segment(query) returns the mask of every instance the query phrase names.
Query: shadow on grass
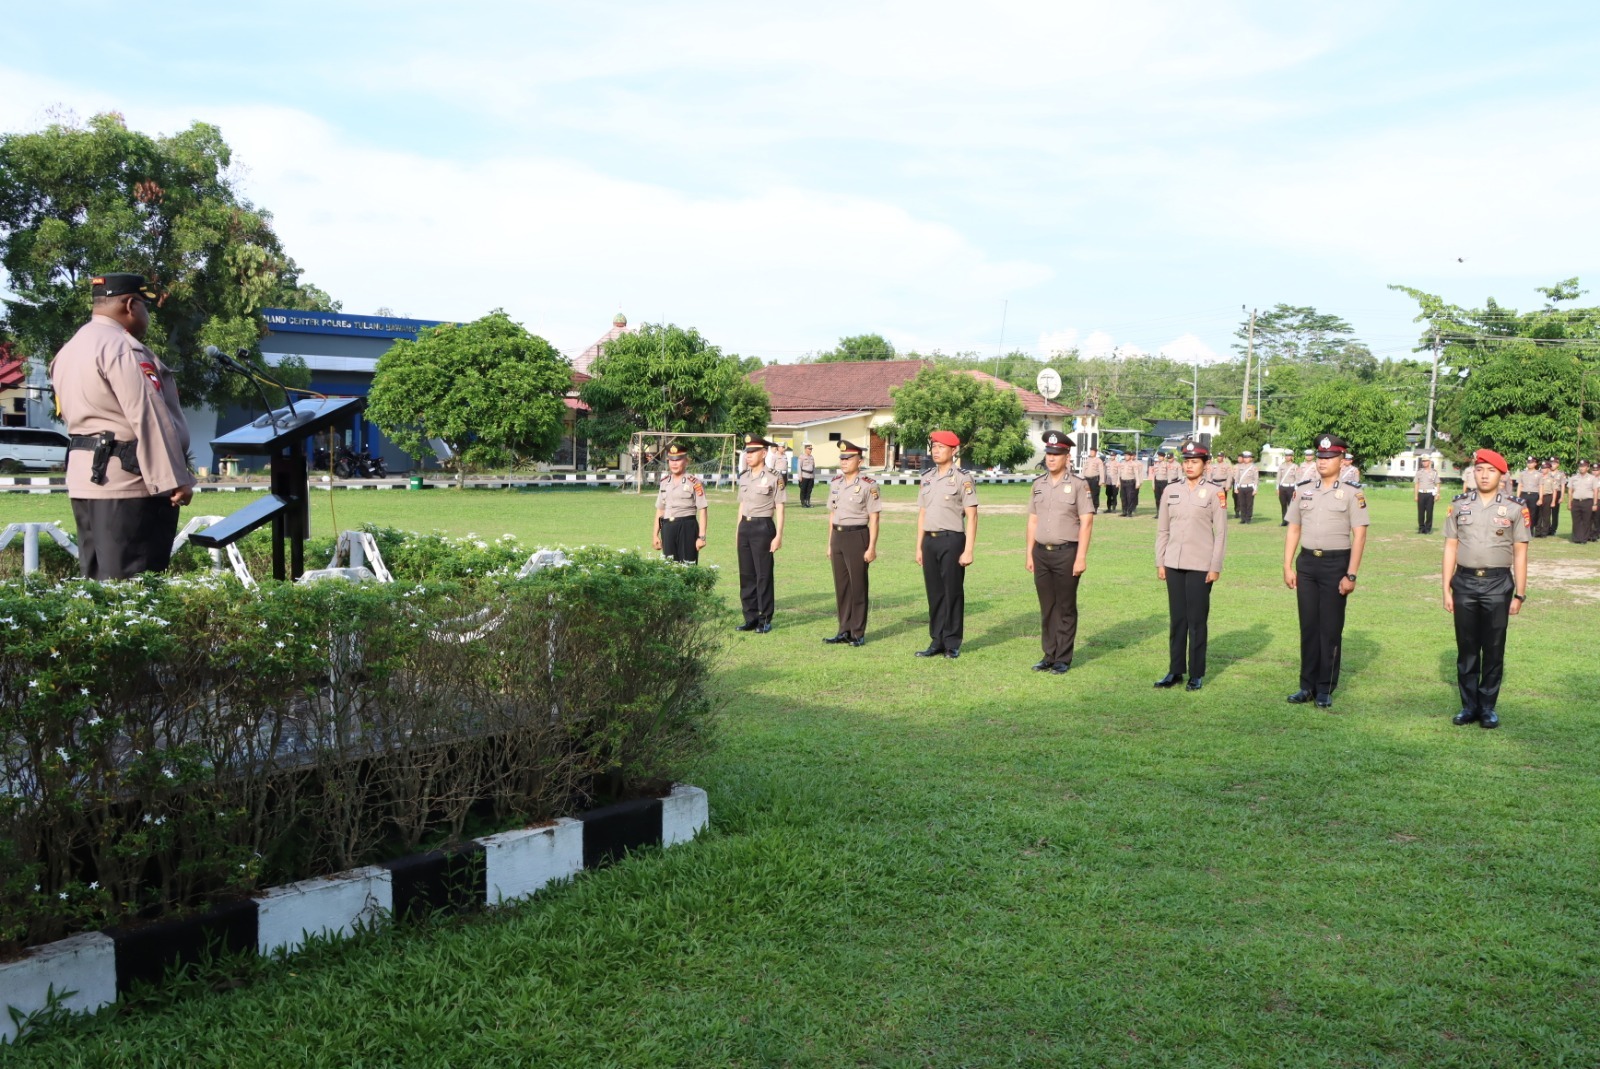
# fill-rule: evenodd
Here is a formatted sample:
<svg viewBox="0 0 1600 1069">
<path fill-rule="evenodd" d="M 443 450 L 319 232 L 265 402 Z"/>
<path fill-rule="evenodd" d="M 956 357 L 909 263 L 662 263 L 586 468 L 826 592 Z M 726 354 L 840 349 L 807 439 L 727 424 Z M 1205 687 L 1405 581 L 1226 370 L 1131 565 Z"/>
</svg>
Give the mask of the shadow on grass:
<svg viewBox="0 0 1600 1069">
<path fill-rule="evenodd" d="M 1074 666 L 1095 660 L 1103 656 L 1129 648 L 1166 632 L 1167 620 L 1164 615 L 1152 615 L 1122 622 L 1110 628 L 1102 630 L 1093 630 L 1086 634 L 1080 629 L 1081 639 L 1074 657 Z"/>
<path fill-rule="evenodd" d="M 1271 632 L 1265 623 L 1257 623 L 1249 628 L 1231 631 L 1210 640 L 1208 652 L 1209 660 L 1207 678 L 1213 680 L 1225 674 L 1234 664 L 1248 660 L 1265 649 L 1271 638 Z"/>
</svg>

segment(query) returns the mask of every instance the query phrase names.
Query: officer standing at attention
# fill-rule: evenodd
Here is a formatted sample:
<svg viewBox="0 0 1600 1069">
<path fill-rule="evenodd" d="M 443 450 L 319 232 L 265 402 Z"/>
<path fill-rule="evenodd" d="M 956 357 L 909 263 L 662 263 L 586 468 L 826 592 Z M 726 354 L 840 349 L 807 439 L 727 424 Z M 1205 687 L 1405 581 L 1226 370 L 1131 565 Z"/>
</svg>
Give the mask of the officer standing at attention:
<svg viewBox="0 0 1600 1069">
<path fill-rule="evenodd" d="M 1278 498 L 1280 506 L 1280 526 L 1287 526 L 1287 513 L 1293 498 L 1296 483 L 1300 480 L 1300 466 L 1295 463 L 1293 452 L 1287 452 L 1280 462 L 1275 478 Z"/>
<path fill-rule="evenodd" d="M 1546 461 L 1541 467 L 1538 480 L 1538 497 L 1537 510 L 1534 515 L 1534 536 L 1542 538 L 1554 533 L 1553 519 L 1555 498 L 1558 491 L 1558 478 L 1554 470 L 1554 462 Z"/>
<path fill-rule="evenodd" d="M 1561 505 L 1566 496 L 1568 477 L 1562 469 L 1560 459 L 1552 456 L 1549 460 L 1550 467 L 1556 478 L 1556 485 L 1552 503 L 1552 511 L 1550 529 L 1550 535 L 1558 534 L 1561 509 Z"/>
<path fill-rule="evenodd" d="M 1106 498 L 1106 505 L 1105 512 L 1120 511 L 1118 501 L 1121 478 L 1120 472 L 1121 456 L 1111 455 L 1105 460 L 1105 478 L 1104 487 Z"/>
<path fill-rule="evenodd" d="M 1597 491 L 1600 487 L 1600 479 L 1593 474 L 1591 466 L 1587 460 L 1579 461 L 1577 474 L 1572 477 L 1568 484 L 1569 504 L 1572 522 L 1572 540 L 1574 544 L 1584 544 L 1595 539 L 1595 510 Z"/>
<path fill-rule="evenodd" d="M 740 597 L 745 621 L 734 630 L 770 633 L 775 606 L 773 583 L 773 556 L 781 547 L 787 491 L 784 481 L 777 473 L 768 471 L 765 465 L 766 451 L 772 443 L 754 434 L 747 439 L 744 455 L 747 466 L 737 482 L 739 519 L 736 538 L 740 580 Z"/>
<path fill-rule="evenodd" d="M 1231 486 L 1233 469 L 1226 455 L 1219 453 L 1207 466 L 1206 479 L 1221 488 L 1226 495 Z"/>
<path fill-rule="evenodd" d="M 1361 487 L 1361 471 L 1354 462 L 1353 455 L 1346 453 L 1341 459 L 1341 466 L 1339 475 L 1340 481 L 1350 486 Z"/>
<path fill-rule="evenodd" d="M 1314 701 L 1319 708 L 1332 708 L 1332 693 L 1338 683 L 1342 636 L 1348 595 L 1354 590 L 1370 522 L 1362 489 L 1341 482 L 1341 463 L 1348 446 L 1339 436 L 1324 434 L 1317 439 L 1316 460 L 1317 478 L 1302 481 L 1297 488 L 1297 499 L 1290 511 L 1284 558 L 1284 581 L 1297 595 L 1301 642 L 1300 688 L 1286 699 L 1293 705 Z"/>
<path fill-rule="evenodd" d="M 806 509 L 811 507 L 811 498 L 814 487 L 816 467 L 812 445 L 808 443 L 804 447 L 804 451 L 798 462 L 801 506 Z"/>
<path fill-rule="evenodd" d="M 1186 670 L 1190 676 L 1186 689 L 1196 691 L 1202 688 L 1206 667 L 1209 607 L 1212 585 L 1219 577 L 1225 554 L 1227 510 L 1225 491 L 1204 477 L 1208 451 L 1200 442 L 1188 441 L 1182 448 L 1184 480 L 1169 486 L 1159 514 L 1155 549 L 1158 580 L 1166 582 L 1169 604 L 1169 672 L 1153 684 L 1158 688 L 1169 688 L 1183 681 Z"/>
<path fill-rule="evenodd" d="M 1077 594 L 1080 577 L 1085 572 L 1096 505 L 1086 482 L 1069 471 L 1068 460 L 1073 440 L 1063 432 L 1051 430 L 1043 435 L 1046 471 L 1033 482 L 1025 535 L 1025 566 L 1032 575 L 1041 610 L 1042 658 L 1032 669 L 1064 675 L 1071 667 L 1078 619 Z"/>
<path fill-rule="evenodd" d="M 1445 611 L 1453 614 L 1458 653 L 1457 666 L 1461 708 L 1451 721 L 1458 726 L 1476 722 L 1485 730 L 1500 724 L 1495 708 L 1502 681 L 1504 654 L 1509 616 L 1518 614 L 1526 596 L 1529 517 L 1525 507 L 1510 494 L 1501 492 L 1501 480 L 1508 466 L 1502 454 L 1481 448 L 1473 456 L 1475 487 L 1455 498 L 1447 512 L 1443 561 L 1443 599 Z"/>
<path fill-rule="evenodd" d="M 653 547 L 664 552 L 666 559 L 688 563 L 697 563 L 699 551 L 707 541 L 707 501 L 703 484 L 699 477 L 686 471 L 689 451 L 680 443 L 673 443 L 666 451 L 668 474 L 661 480 L 656 501 Z"/>
<path fill-rule="evenodd" d="M 972 563 L 976 540 L 978 503 L 972 474 L 954 463 L 960 441 L 952 431 L 936 431 L 931 434 L 929 450 L 936 466 L 923 475 L 919 491 L 916 561 L 922 567 L 930 615 L 930 645 L 916 654 L 920 657 L 943 656 L 952 659 L 958 658 L 963 635 L 965 570 Z"/>
<path fill-rule="evenodd" d="M 1136 454 L 1129 454 L 1118 468 L 1120 485 L 1121 515 L 1130 518 L 1135 515 L 1138 505 L 1140 486 L 1145 478 L 1144 464 Z"/>
<path fill-rule="evenodd" d="M 1235 512 L 1243 524 L 1250 524 L 1253 520 L 1253 510 L 1254 500 L 1259 484 L 1259 473 L 1254 461 L 1253 451 L 1246 450 L 1239 453 L 1239 464 L 1235 467 L 1233 477 Z"/>
<path fill-rule="evenodd" d="M 1098 508 L 1101 485 L 1105 477 L 1105 469 L 1103 461 L 1099 456 L 1096 449 L 1090 448 L 1087 452 L 1087 456 L 1081 459 L 1080 466 L 1080 476 L 1087 481 L 1093 498 Z"/>
<path fill-rule="evenodd" d="M 1440 486 L 1439 473 L 1433 468 L 1431 458 L 1424 457 L 1420 459 L 1418 471 L 1414 479 L 1414 501 L 1416 502 L 1419 534 L 1426 535 L 1431 534 L 1436 500 Z"/>
<path fill-rule="evenodd" d="M 195 480 L 186 466 L 189 434 L 173 373 L 143 342 L 150 324 L 150 307 L 163 301 L 165 292 L 136 274 L 114 273 L 92 278 L 93 316 L 61 349 L 48 368 L 59 409 L 70 436 L 66 481 L 76 526 L 81 575 L 92 580 L 124 579 L 169 567 L 180 507 L 191 502 Z"/>
<path fill-rule="evenodd" d="M 1538 500 L 1538 487 L 1540 474 L 1537 459 L 1531 456 L 1527 458 L 1525 469 L 1518 471 L 1512 481 L 1515 493 L 1529 510 L 1531 515 L 1536 517 Z"/>
<path fill-rule="evenodd" d="M 1156 513 L 1158 519 L 1165 488 L 1174 480 L 1175 475 L 1168 461 L 1166 452 L 1158 449 L 1155 462 L 1151 468 L 1151 478 L 1154 485 L 1154 494 L 1156 506 Z"/>
<path fill-rule="evenodd" d="M 841 440 L 839 447 L 840 473 L 830 481 L 828 505 L 830 515 L 826 554 L 831 561 L 836 597 L 838 628 L 836 635 L 823 641 L 830 644 L 864 645 L 868 613 L 869 565 L 875 560 L 882 505 L 879 488 L 872 478 L 860 472 L 862 449 L 851 442 Z"/>
</svg>

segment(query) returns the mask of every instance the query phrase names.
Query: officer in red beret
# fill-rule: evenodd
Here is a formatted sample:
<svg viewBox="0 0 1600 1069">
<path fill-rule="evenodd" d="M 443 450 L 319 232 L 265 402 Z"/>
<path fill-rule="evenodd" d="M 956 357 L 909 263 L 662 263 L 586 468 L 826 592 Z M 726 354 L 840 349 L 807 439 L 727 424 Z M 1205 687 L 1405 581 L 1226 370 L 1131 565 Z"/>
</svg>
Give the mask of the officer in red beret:
<svg viewBox="0 0 1600 1069">
<path fill-rule="evenodd" d="M 1502 681 L 1505 645 L 1510 615 L 1517 615 L 1526 598 L 1528 543 L 1531 537 L 1531 518 L 1525 505 L 1500 487 L 1509 467 L 1502 454 L 1482 448 L 1473 455 L 1473 466 L 1468 475 L 1470 488 L 1454 499 L 1447 511 L 1442 575 L 1444 609 L 1453 615 L 1458 652 L 1457 666 L 1461 708 L 1452 721 L 1459 726 L 1476 722 L 1484 729 L 1496 728 L 1500 722 L 1495 708 Z"/>
<path fill-rule="evenodd" d="M 920 657 L 943 656 L 952 660 L 959 657 L 963 635 L 965 570 L 972 563 L 976 538 L 978 501 L 972 473 L 954 463 L 961 442 L 953 432 L 942 430 L 931 433 L 929 450 L 936 466 L 923 475 L 919 491 L 916 562 L 922 567 L 930 615 L 930 645 L 916 654 Z"/>
</svg>

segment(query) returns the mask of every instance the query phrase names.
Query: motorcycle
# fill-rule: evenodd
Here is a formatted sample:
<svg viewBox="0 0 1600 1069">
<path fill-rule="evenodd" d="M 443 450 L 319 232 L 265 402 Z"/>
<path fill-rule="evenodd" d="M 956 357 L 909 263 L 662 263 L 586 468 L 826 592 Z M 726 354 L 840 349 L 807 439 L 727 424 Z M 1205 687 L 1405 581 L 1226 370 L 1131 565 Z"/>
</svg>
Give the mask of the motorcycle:
<svg viewBox="0 0 1600 1069">
<path fill-rule="evenodd" d="M 338 446 L 337 455 L 331 458 L 331 473 L 338 478 L 387 478 L 386 463 L 381 456 L 373 456 L 368 447 L 358 454 L 342 443 Z M 327 472 L 330 468 L 330 453 L 326 447 L 319 446 L 314 449 L 312 465 L 314 471 Z"/>
</svg>

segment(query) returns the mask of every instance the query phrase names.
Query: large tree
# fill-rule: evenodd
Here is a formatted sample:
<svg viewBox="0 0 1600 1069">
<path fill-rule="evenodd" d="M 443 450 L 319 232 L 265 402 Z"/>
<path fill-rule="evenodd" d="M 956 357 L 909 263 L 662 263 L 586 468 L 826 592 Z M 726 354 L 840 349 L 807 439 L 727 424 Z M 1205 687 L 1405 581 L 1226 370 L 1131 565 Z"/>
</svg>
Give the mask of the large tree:
<svg viewBox="0 0 1600 1069">
<path fill-rule="evenodd" d="M 903 446 L 925 447 L 933 430 L 952 430 L 961 440 L 963 457 L 977 466 L 1010 466 L 1024 462 L 1034 454 L 1034 445 L 1029 439 L 1028 424 L 1020 401 L 1014 391 L 998 389 L 970 374 L 938 367 L 924 367 L 915 378 L 890 390 L 894 403 L 893 426 L 884 429 Z"/>
<path fill-rule="evenodd" d="M 1406 436 L 1409 421 L 1406 407 L 1381 387 L 1334 381 L 1314 387 L 1298 400 L 1293 416 L 1275 439 L 1275 444 L 1296 449 L 1311 447 L 1318 436 L 1327 433 L 1339 435 L 1347 441 L 1360 467 L 1382 464 L 1408 447 Z"/>
<path fill-rule="evenodd" d="M 606 343 L 603 352 L 591 367 L 593 378 L 581 387 L 581 398 L 592 414 L 585 424 L 586 434 L 599 447 L 615 450 L 625 446 L 635 431 L 664 431 L 690 433 L 760 434 L 766 429 L 770 416 L 770 402 L 765 390 L 747 378 L 748 366 L 738 355 L 724 354 L 693 329 L 645 323 L 638 331 L 624 334 Z"/>
<path fill-rule="evenodd" d="M 832 350 L 818 354 L 815 358 L 815 362 L 844 362 L 894 360 L 897 356 L 894 346 L 880 334 L 873 333 L 840 338 L 836 347 Z"/>
<path fill-rule="evenodd" d="M 169 297 L 153 313 L 147 343 L 176 370 L 180 394 L 187 403 L 217 406 L 254 396 L 248 384 L 220 372 L 203 354 L 204 346 L 217 345 L 230 353 L 243 347 L 259 368 L 260 307 L 273 306 L 305 310 L 336 310 L 328 295 L 301 281 L 299 268 L 284 251 L 267 213 L 239 196 L 229 170 L 233 156 L 217 127 L 198 122 L 171 137 L 154 137 L 128 129 L 120 114 L 95 115 L 85 126 L 63 121 L 36 132 L 0 136 L 0 256 L 16 298 L 6 301 L 5 324 L 30 354 L 47 360 L 91 314 L 89 278 L 103 271 L 134 271 L 168 287 Z"/>
<path fill-rule="evenodd" d="M 1279 303 L 1269 310 L 1256 316 L 1252 341 L 1248 316 L 1235 332 L 1234 349 L 1242 355 L 1252 350 L 1256 359 L 1264 360 L 1268 367 L 1275 362 L 1329 366 L 1363 379 L 1370 378 L 1376 369 L 1376 360 L 1366 346 L 1354 337 L 1354 327 L 1336 315 L 1320 312 L 1311 306 L 1295 306 Z"/>
<path fill-rule="evenodd" d="M 1600 390 L 1600 375 L 1585 383 L 1582 364 L 1571 351 L 1538 345 L 1531 338 L 1500 345 L 1477 362 L 1460 390 L 1460 425 L 1469 429 L 1458 444 L 1464 452 L 1487 446 L 1514 460 L 1528 455 L 1561 457 L 1569 466 L 1579 458 L 1590 459 L 1595 443 L 1595 427 L 1591 421 L 1580 426 L 1580 396 L 1587 388 Z"/>
<path fill-rule="evenodd" d="M 571 385 L 571 365 L 547 340 L 532 334 L 499 309 L 465 325 L 446 324 L 420 331 L 416 340 L 398 340 L 379 360 L 365 415 L 406 452 L 419 459 L 431 454 L 430 439 L 440 439 L 451 448 L 458 487 L 463 485 L 467 467 L 549 459 L 559 446 L 567 410 L 563 397 Z"/>
</svg>

